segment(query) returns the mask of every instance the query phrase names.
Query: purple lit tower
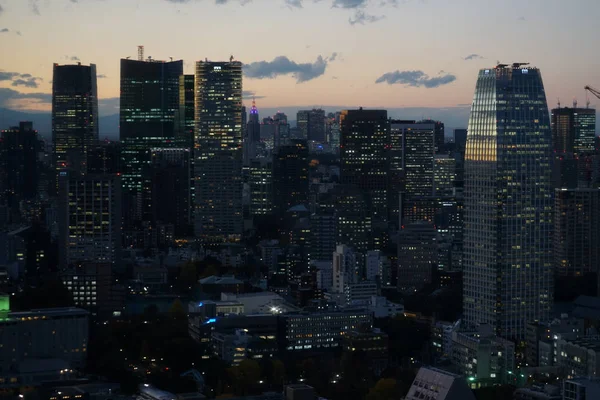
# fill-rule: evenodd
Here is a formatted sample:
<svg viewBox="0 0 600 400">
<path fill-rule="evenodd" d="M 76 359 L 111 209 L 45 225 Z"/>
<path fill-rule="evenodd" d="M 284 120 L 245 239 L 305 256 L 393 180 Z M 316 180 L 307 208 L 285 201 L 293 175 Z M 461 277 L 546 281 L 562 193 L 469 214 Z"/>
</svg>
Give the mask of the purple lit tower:
<svg viewBox="0 0 600 400">
<path fill-rule="evenodd" d="M 244 165 L 249 165 L 251 160 L 256 157 L 256 150 L 257 144 L 260 140 L 260 123 L 258 109 L 257 110 L 255 99 L 253 99 L 246 130 L 247 134 L 244 144 Z"/>
</svg>

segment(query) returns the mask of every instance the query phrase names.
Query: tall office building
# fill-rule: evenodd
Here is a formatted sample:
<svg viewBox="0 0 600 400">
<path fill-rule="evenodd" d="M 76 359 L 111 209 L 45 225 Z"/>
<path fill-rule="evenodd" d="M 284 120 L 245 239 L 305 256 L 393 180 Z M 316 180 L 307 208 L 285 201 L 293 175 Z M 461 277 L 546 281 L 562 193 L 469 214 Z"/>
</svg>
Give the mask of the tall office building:
<svg viewBox="0 0 600 400">
<path fill-rule="evenodd" d="M 252 160 L 256 157 L 257 145 L 260 141 L 260 131 L 261 127 L 259 118 L 259 114 L 256 103 L 253 99 L 248 121 L 246 125 L 246 135 L 244 138 L 243 148 L 244 152 L 244 165 L 249 165 Z"/>
<path fill-rule="evenodd" d="M 242 179 L 242 62 L 231 60 L 227 62 L 198 61 L 196 65 L 196 138 L 195 171 L 196 186 L 195 197 L 196 204 L 195 217 L 195 230 L 197 236 L 209 241 L 239 240 L 243 230 L 242 197 L 243 184 Z"/>
<path fill-rule="evenodd" d="M 600 232 L 598 228 L 600 224 L 600 189 L 556 189 L 555 193 L 554 214 L 554 233 L 553 237 L 554 263 L 554 273 L 560 276 L 582 276 L 586 274 L 599 272 L 600 262 Z"/>
<path fill-rule="evenodd" d="M 152 184 L 151 188 L 152 196 L 152 220 L 159 224 L 172 225 L 175 237 L 185 237 L 190 235 L 192 203 L 190 181 L 191 183 L 191 150 L 187 148 L 154 148 L 152 152 L 151 170 L 149 174 Z"/>
<path fill-rule="evenodd" d="M 273 184 L 273 203 L 275 214 L 280 218 L 292 207 L 299 205 L 308 205 L 309 191 L 309 153 L 307 144 L 305 140 L 289 140 L 286 145 L 280 146 L 273 154 L 273 170 L 272 174 Z"/>
<path fill-rule="evenodd" d="M 436 155 L 434 159 L 434 192 L 436 196 L 449 197 L 453 196 L 455 193 L 456 169 L 456 159 L 446 155 Z"/>
<path fill-rule="evenodd" d="M 398 290 L 404 293 L 413 293 L 418 291 L 432 282 L 432 278 L 433 268 L 437 266 L 438 261 L 437 234 L 435 227 L 431 223 L 421 221 L 404 226 L 400 231 L 398 241 L 398 278 L 397 282 Z"/>
<path fill-rule="evenodd" d="M 389 124 L 387 118 L 387 110 L 365 110 L 361 108 L 357 110 L 343 110 L 340 119 L 341 128 L 340 169 L 340 180 L 342 184 L 357 185 L 364 193 L 374 222 L 386 222 L 388 217 L 388 199 L 387 195 Z"/>
<path fill-rule="evenodd" d="M 557 153 L 589 153 L 595 151 L 595 146 L 596 110 L 588 108 L 572 108 L 565 107 L 552 109 L 552 131 L 554 150 Z"/>
<path fill-rule="evenodd" d="M 416 198 L 433 196 L 435 190 L 434 185 L 435 128 L 435 123 L 417 123 L 413 121 L 392 120 L 390 124 L 389 157 L 388 201 L 390 223 L 398 227 L 401 210 L 400 200 L 412 200 Z"/>
<path fill-rule="evenodd" d="M 272 160 L 264 158 L 254 160 L 250 163 L 248 181 L 250 194 L 249 205 L 249 217 L 272 215 L 273 211 L 273 169 Z"/>
<path fill-rule="evenodd" d="M 325 130 L 325 111 L 321 109 L 313 109 L 311 110 L 300 110 L 297 114 L 297 127 L 300 133 L 301 137 L 309 141 L 316 141 L 322 143 L 326 141 Z"/>
<path fill-rule="evenodd" d="M 181 75 L 179 78 L 179 108 L 177 112 L 178 125 L 177 136 L 177 145 L 186 148 L 193 149 L 194 147 L 195 136 L 194 132 L 195 122 L 195 75 Z"/>
<path fill-rule="evenodd" d="M 175 147 L 175 141 L 178 125 L 176 118 L 180 107 L 180 77 L 183 73 L 183 61 L 163 62 L 149 58 L 144 60 L 121 59 L 120 102 L 120 121 L 121 165 L 123 192 L 123 213 L 126 230 L 136 229 L 142 221 L 151 222 L 152 218 L 151 197 L 151 177 L 143 173 L 151 163 L 151 148 Z"/>
<path fill-rule="evenodd" d="M 87 172 L 90 174 L 116 174 L 120 172 L 120 144 L 117 142 L 100 142 L 88 149 L 87 163 L 88 161 Z"/>
<path fill-rule="evenodd" d="M 540 70 L 513 63 L 479 71 L 468 130 L 465 170 L 464 293 L 464 322 L 470 327 L 488 323 L 501 337 L 523 339 L 529 322 L 548 320 L 552 301 L 552 254 L 551 247 L 553 198 L 550 167 L 552 148 L 552 137 L 545 93 Z"/>
<path fill-rule="evenodd" d="M 82 173 L 86 173 L 87 155 L 87 149 L 98 140 L 98 101 L 96 68 L 94 64 L 87 66 L 79 64 L 73 65 L 62 65 L 54 64 L 53 71 L 52 94 L 52 138 L 54 146 L 54 165 L 57 171 L 69 169 Z"/>
<path fill-rule="evenodd" d="M 121 243 L 121 181 L 119 175 L 97 175 L 89 174 L 85 176 L 64 171 L 59 177 L 59 267 L 64 268 L 86 262 L 110 264 L 114 267 L 120 259 Z"/>
<path fill-rule="evenodd" d="M 0 198 L 7 206 L 17 209 L 21 200 L 30 200 L 35 198 L 38 190 L 39 172 L 38 154 L 40 150 L 40 144 L 37 131 L 33 129 L 32 122 L 21 122 L 18 127 L 12 127 L 6 130 L 1 130 L 0 151 Z"/>
<path fill-rule="evenodd" d="M 418 123 L 423 124 L 434 124 L 434 136 L 435 154 L 442 153 L 445 147 L 445 125 L 441 122 L 428 119 L 427 120 L 423 120 Z"/>
</svg>

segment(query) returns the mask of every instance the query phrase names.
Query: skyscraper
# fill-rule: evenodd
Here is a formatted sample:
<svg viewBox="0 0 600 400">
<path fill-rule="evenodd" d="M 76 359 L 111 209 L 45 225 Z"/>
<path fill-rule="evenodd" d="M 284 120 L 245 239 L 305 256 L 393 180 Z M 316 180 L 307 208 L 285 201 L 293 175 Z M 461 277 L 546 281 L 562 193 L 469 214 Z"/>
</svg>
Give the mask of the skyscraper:
<svg viewBox="0 0 600 400">
<path fill-rule="evenodd" d="M 40 144 L 37 131 L 34 130 L 31 122 L 21 122 L 19 126 L 10 128 L 1 132 L 0 141 L 0 199 L 10 207 L 17 209 L 20 201 L 34 199 L 37 193 L 39 178 L 39 164 L 37 159 L 40 148 Z"/>
<path fill-rule="evenodd" d="M 273 170 L 272 174 L 273 184 L 273 204 L 275 213 L 278 217 L 282 217 L 286 212 L 290 208 L 297 205 L 308 205 L 309 179 L 309 153 L 307 144 L 305 140 L 290 140 L 287 144 L 279 147 L 273 155 Z"/>
<path fill-rule="evenodd" d="M 600 232 L 598 228 L 600 224 L 600 189 L 565 189 L 555 190 L 554 225 L 553 245 L 554 255 L 554 272 L 559 276 L 583 276 L 589 273 L 595 273 L 599 271 L 600 263 Z"/>
<path fill-rule="evenodd" d="M 387 196 L 388 160 L 389 124 L 387 118 L 387 110 L 365 110 L 361 108 L 357 110 L 343 110 L 340 119 L 341 126 L 340 173 L 341 183 L 346 184 L 357 185 L 363 192 L 367 200 L 374 223 L 387 221 L 388 200 Z"/>
<path fill-rule="evenodd" d="M 123 214 L 125 218 L 125 228 L 129 229 L 143 221 L 151 221 L 151 177 L 144 174 L 151 162 L 151 148 L 173 147 L 178 127 L 176 117 L 180 108 L 179 94 L 180 90 L 180 77 L 183 73 L 183 61 L 166 62 L 149 59 L 145 60 L 121 59 L 120 127 L 122 183 L 123 187 Z"/>
<path fill-rule="evenodd" d="M 195 138 L 194 132 L 195 120 L 195 75 L 181 75 L 179 78 L 179 107 L 177 115 L 178 119 L 178 130 L 177 141 L 179 146 L 186 148 L 193 149 Z"/>
<path fill-rule="evenodd" d="M 325 131 L 325 111 L 321 109 L 313 109 L 311 110 L 300 110 L 297 114 L 297 126 L 300 132 L 301 137 L 309 141 L 326 142 Z"/>
<path fill-rule="evenodd" d="M 595 151 L 596 110 L 588 108 L 572 108 L 565 107 L 552 109 L 552 130 L 554 149 L 555 153 L 587 153 Z"/>
<path fill-rule="evenodd" d="M 244 165 L 249 165 L 252 159 L 256 158 L 257 145 L 260 140 L 260 130 L 261 128 L 258 109 L 257 109 L 255 100 L 253 100 L 246 129 L 246 136 L 244 139 L 243 148 L 244 146 Z"/>
<path fill-rule="evenodd" d="M 208 241 L 239 240 L 243 229 L 242 200 L 242 97 L 242 62 L 231 60 L 227 62 L 198 61 L 196 65 L 196 138 L 195 171 L 196 186 L 195 197 L 196 201 L 195 226 L 196 235 Z"/>
<path fill-rule="evenodd" d="M 61 269 L 84 262 L 109 264 L 113 266 L 118 262 L 121 250 L 121 184 L 120 177 L 116 175 L 98 175 L 90 174 L 86 176 L 62 171 L 59 177 L 59 262 Z"/>
<path fill-rule="evenodd" d="M 81 173 L 86 173 L 87 155 L 87 149 L 98 140 L 98 104 L 96 66 L 92 64 L 88 66 L 79 64 L 73 65 L 62 65 L 54 64 L 53 70 L 52 105 L 52 137 L 54 145 L 54 165 L 57 171 L 68 169 L 75 170 Z"/>
<path fill-rule="evenodd" d="M 553 198 L 550 165 L 552 149 L 552 137 L 545 93 L 540 70 L 513 63 L 479 71 L 468 129 L 465 170 L 464 294 L 464 317 L 466 325 L 471 327 L 487 323 L 502 337 L 524 339 L 527 323 L 548 320 L 552 301 L 552 254 L 551 247 Z"/>
</svg>

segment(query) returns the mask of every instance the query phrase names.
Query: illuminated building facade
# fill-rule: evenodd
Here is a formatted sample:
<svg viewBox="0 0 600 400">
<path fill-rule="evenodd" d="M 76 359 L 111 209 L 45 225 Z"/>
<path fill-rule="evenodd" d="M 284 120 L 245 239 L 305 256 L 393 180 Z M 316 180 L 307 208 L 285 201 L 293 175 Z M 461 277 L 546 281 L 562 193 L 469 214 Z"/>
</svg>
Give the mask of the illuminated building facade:
<svg viewBox="0 0 600 400">
<path fill-rule="evenodd" d="M 340 179 L 342 184 L 357 185 L 365 195 L 371 214 L 374 223 L 387 221 L 388 200 L 387 196 L 388 160 L 389 123 L 387 117 L 387 110 L 361 110 L 348 110 L 342 111 L 340 119 L 341 128 L 340 169 Z"/>
<path fill-rule="evenodd" d="M 239 241 L 243 228 L 242 199 L 242 163 L 243 159 L 242 140 L 242 63 L 234 60 L 227 62 L 200 61 L 196 63 L 196 141 L 194 166 L 196 183 L 195 198 L 196 205 L 195 214 L 195 232 L 197 237 L 207 241 Z"/>
<path fill-rule="evenodd" d="M 525 337 L 527 322 L 547 321 L 553 300 L 552 269 L 553 193 L 551 187 L 551 167 L 552 138 L 547 103 L 541 75 L 538 69 L 516 64 L 510 66 L 500 65 L 491 69 L 480 70 L 469 121 L 465 165 L 464 287 L 463 297 L 464 319 L 467 326 L 474 327 L 481 324 L 489 324 L 498 335 L 508 338 L 521 339 Z"/>
<path fill-rule="evenodd" d="M 151 222 L 151 177 L 144 173 L 151 162 L 151 148 L 173 147 L 178 126 L 176 118 L 180 105 L 179 97 L 180 77 L 183 73 L 183 61 L 164 62 L 149 59 L 145 61 L 121 59 L 120 104 L 121 171 L 122 175 L 124 228 L 129 231 L 140 225 L 141 221 Z"/>
<path fill-rule="evenodd" d="M 557 153 L 589 153 L 595 151 L 595 141 L 596 135 L 595 131 L 596 125 L 596 110 L 589 108 L 571 108 L 565 107 L 552 110 L 552 131 L 554 150 Z"/>
<path fill-rule="evenodd" d="M 98 140 L 98 104 L 96 66 L 93 64 L 86 66 L 79 63 L 75 65 L 62 65 L 54 64 L 53 71 L 52 94 L 52 138 L 54 146 L 54 165 L 57 172 L 68 169 L 86 173 L 87 149 Z"/>
<path fill-rule="evenodd" d="M 598 272 L 600 265 L 600 232 L 598 228 L 600 224 L 600 189 L 555 189 L 553 246 L 554 254 L 554 272 L 560 276 L 584 276 L 585 274 Z"/>
<path fill-rule="evenodd" d="M 121 246 L 121 181 L 118 175 L 93 175 L 81 176 L 63 171 L 59 177 L 59 265 L 63 268 L 85 262 L 104 263 L 113 265 L 118 264 Z"/>
</svg>

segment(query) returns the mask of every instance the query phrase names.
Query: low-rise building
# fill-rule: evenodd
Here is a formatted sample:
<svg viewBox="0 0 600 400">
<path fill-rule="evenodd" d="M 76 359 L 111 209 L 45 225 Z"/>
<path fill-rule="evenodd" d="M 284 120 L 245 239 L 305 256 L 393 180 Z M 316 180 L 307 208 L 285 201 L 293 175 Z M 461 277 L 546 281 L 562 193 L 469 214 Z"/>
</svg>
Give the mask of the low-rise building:
<svg viewBox="0 0 600 400">
<path fill-rule="evenodd" d="M 597 378 L 576 378 L 563 381 L 563 400 L 583 400 L 600 399 L 600 380 Z"/>
<path fill-rule="evenodd" d="M 369 369 L 378 377 L 387 367 L 389 363 L 389 339 L 387 334 L 377 329 L 357 329 L 348 332 L 344 335 L 342 343 L 343 343 L 344 352 L 349 353 L 361 352 L 368 365 Z"/>
<path fill-rule="evenodd" d="M 559 387 L 551 385 L 533 385 L 535 386 L 524 388 L 520 388 L 515 391 L 513 395 L 513 400 L 562 400 L 561 390 Z"/>
<path fill-rule="evenodd" d="M 482 325 L 478 332 L 453 332 L 452 355 L 452 362 L 459 373 L 469 380 L 471 386 L 482 387 L 506 383 L 509 379 L 509 375 L 513 374 L 515 367 L 515 343 L 496 336 L 489 325 Z"/>
<path fill-rule="evenodd" d="M 455 322 L 437 321 L 431 326 L 431 341 L 433 354 L 436 359 L 450 358 L 452 356 L 453 334 L 459 330 L 461 321 L 459 320 Z"/>
<path fill-rule="evenodd" d="M 590 336 L 573 340 L 559 339 L 557 342 L 557 359 L 558 365 L 564 368 L 569 378 L 580 376 L 597 377 L 600 373 L 600 336 Z"/>
</svg>

